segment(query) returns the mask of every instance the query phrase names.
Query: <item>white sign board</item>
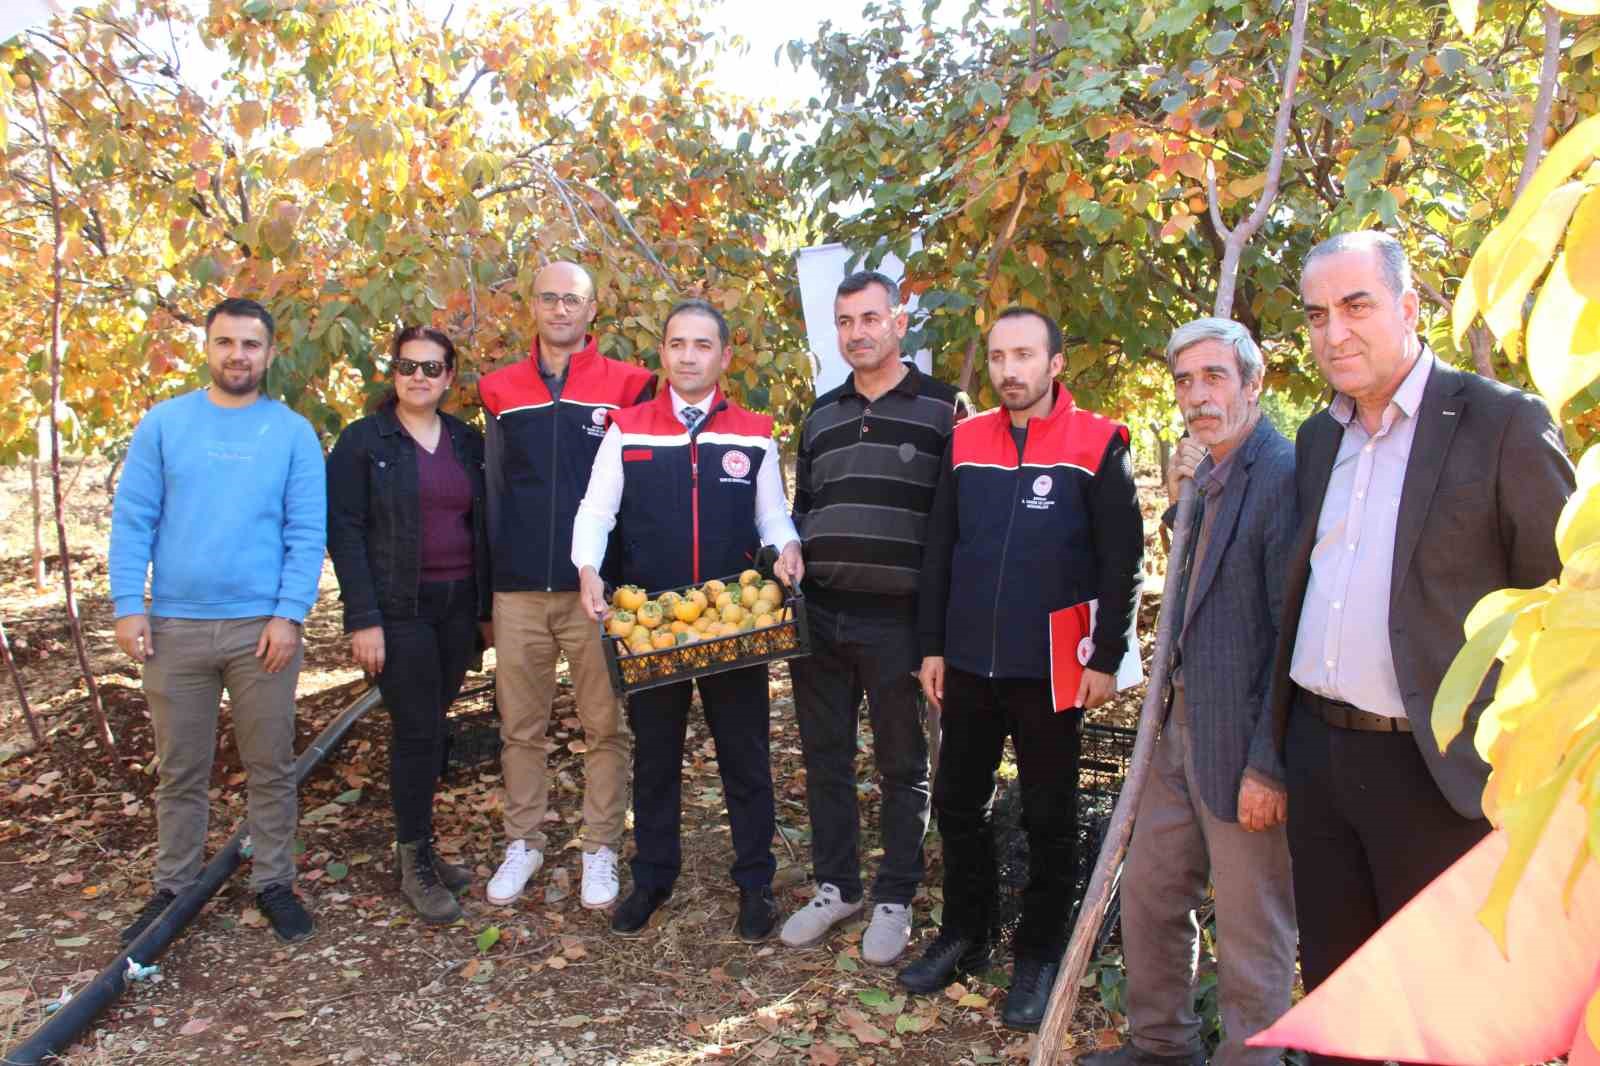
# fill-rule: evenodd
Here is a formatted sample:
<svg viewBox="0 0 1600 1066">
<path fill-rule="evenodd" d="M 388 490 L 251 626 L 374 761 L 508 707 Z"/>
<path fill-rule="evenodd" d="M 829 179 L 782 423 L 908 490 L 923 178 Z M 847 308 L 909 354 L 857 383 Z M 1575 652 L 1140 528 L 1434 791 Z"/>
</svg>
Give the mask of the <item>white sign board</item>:
<svg viewBox="0 0 1600 1066">
<path fill-rule="evenodd" d="M 833 306 L 838 283 L 846 276 L 852 253 L 845 245 L 835 243 L 802 249 L 796 257 L 808 343 L 813 356 L 813 384 L 817 396 L 841 384 L 851 371 L 838 349 Z M 884 258 L 878 270 L 898 282 L 904 278 L 904 264 L 892 254 Z M 925 373 L 932 373 L 932 352 L 924 349 L 915 353 L 914 362 Z M 906 310 L 914 314 L 917 303 L 915 296 L 906 300 Z"/>
</svg>

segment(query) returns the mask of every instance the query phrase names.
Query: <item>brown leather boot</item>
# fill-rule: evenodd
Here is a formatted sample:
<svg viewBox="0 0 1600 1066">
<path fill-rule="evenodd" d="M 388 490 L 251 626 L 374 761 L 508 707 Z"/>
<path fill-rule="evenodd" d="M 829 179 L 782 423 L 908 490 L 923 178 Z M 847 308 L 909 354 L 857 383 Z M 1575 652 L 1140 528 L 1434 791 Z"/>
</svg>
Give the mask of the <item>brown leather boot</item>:
<svg viewBox="0 0 1600 1066">
<path fill-rule="evenodd" d="M 397 848 L 401 877 L 401 891 L 424 921 L 429 924 L 448 924 L 461 918 L 463 913 L 459 903 L 452 892 L 444 886 L 434 869 L 427 840 L 398 843 Z"/>
</svg>

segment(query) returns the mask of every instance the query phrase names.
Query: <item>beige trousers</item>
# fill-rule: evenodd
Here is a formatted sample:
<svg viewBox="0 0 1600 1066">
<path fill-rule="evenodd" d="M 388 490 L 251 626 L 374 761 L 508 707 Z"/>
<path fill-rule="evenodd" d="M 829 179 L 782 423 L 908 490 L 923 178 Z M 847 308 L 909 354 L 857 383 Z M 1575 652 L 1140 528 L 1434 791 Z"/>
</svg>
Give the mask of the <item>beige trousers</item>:
<svg viewBox="0 0 1600 1066">
<path fill-rule="evenodd" d="M 590 853 L 604 846 L 620 851 L 626 811 L 631 742 L 605 667 L 599 628 L 584 612 L 577 592 L 495 592 L 493 606 L 496 652 L 496 695 L 501 719 L 502 761 L 505 790 L 504 824 L 508 840 L 522 840 L 543 851 L 548 842 L 542 829 L 548 805 L 548 731 L 559 654 L 567 655 L 579 718 L 585 739 L 582 848 Z"/>
</svg>

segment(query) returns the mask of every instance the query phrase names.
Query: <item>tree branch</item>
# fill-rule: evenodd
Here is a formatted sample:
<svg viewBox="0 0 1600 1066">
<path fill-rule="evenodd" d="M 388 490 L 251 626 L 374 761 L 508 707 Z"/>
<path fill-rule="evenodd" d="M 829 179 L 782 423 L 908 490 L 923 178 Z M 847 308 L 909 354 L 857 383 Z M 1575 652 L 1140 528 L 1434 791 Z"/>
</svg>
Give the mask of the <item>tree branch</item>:
<svg viewBox="0 0 1600 1066">
<path fill-rule="evenodd" d="M 1522 170 L 1515 189 L 1513 201 L 1520 195 L 1532 178 L 1543 155 L 1545 132 L 1549 125 L 1550 115 L 1558 77 L 1561 31 L 1560 13 L 1547 3 L 1543 6 L 1544 46 L 1538 93 L 1528 131 Z"/>
<path fill-rule="evenodd" d="M 1264 222 L 1277 194 L 1293 112 L 1301 56 L 1303 50 L 1307 16 L 1308 0 L 1295 0 L 1288 55 L 1283 74 L 1282 91 L 1265 185 L 1256 206 L 1249 216 L 1230 232 L 1226 239 L 1214 310 L 1217 317 L 1231 317 L 1239 262 L 1245 245 Z"/>
</svg>

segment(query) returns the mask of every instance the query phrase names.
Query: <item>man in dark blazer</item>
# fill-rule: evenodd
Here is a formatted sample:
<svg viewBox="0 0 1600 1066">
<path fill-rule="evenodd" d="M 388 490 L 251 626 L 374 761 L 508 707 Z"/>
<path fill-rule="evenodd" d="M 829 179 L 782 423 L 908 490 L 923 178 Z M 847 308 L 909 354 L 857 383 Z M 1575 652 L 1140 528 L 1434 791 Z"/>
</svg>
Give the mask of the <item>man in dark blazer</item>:
<svg viewBox="0 0 1600 1066">
<path fill-rule="evenodd" d="M 1204 1066 L 1207 1056 L 1193 1000 L 1199 932 L 1196 916 L 1210 882 L 1214 886 L 1220 1005 L 1226 1038 L 1211 1060 L 1222 1066 L 1274 1066 L 1282 1049 L 1245 1047 L 1244 1040 L 1288 1010 L 1293 979 L 1296 931 L 1285 820 L 1284 772 L 1267 705 L 1289 545 L 1296 529 L 1293 446 L 1259 410 L 1264 368 L 1261 352 L 1245 327 L 1226 319 L 1204 318 L 1180 326 L 1167 345 L 1167 359 L 1189 435 L 1180 441 L 1167 480 L 1173 501 L 1183 478 L 1193 478 L 1200 493 L 1188 558 L 1169 564 L 1167 585 L 1179 626 L 1166 715 L 1137 815 L 1121 888 L 1130 1038 L 1121 1048 L 1087 1055 L 1086 1066 Z"/>
<path fill-rule="evenodd" d="M 1312 351 L 1335 395 L 1330 405 L 1303 424 L 1295 446 L 1300 527 L 1291 552 L 1272 703 L 1277 733 L 1285 744 L 1291 848 L 1305 987 L 1313 990 L 1399 908 L 1488 832 L 1479 798 L 1489 770 L 1472 747 L 1477 716 L 1492 694 L 1496 674 L 1489 677 L 1460 736 L 1441 754 L 1429 724 L 1439 682 L 1463 643 L 1463 619 L 1484 594 L 1503 587 L 1535 587 L 1559 575 L 1554 526 L 1574 483 L 1574 473 L 1548 409 L 1538 398 L 1438 362 L 1417 336 L 1418 300 L 1404 252 L 1390 236 L 1366 230 L 1329 238 L 1309 252 L 1300 278 Z"/>
</svg>

